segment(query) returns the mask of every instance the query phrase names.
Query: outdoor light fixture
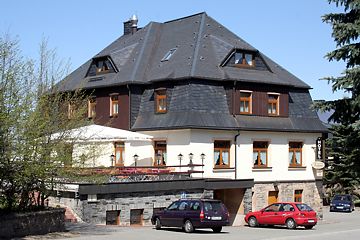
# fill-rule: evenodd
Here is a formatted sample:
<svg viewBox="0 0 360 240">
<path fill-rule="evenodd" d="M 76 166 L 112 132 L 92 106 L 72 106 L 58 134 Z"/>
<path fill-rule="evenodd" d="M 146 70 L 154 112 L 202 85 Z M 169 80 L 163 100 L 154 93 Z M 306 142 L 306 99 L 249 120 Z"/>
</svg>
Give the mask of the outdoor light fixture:
<svg viewBox="0 0 360 240">
<path fill-rule="evenodd" d="M 189 164 L 192 165 L 193 164 L 193 160 L 192 162 L 193 158 L 193 154 L 191 152 L 189 155 Z"/>
<path fill-rule="evenodd" d="M 137 161 L 139 157 L 136 153 L 133 157 L 134 159 L 135 167 L 137 167 Z"/>
<path fill-rule="evenodd" d="M 180 163 L 180 173 L 181 171 L 182 159 L 183 155 L 181 153 L 178 155 L 178 159 Z"/>
<path fill-rule="evenodd" d="M 160 165 L 161 161 L 161 154 L 159 153 L 156 154 L 157 161 L 157 165 Z"/>
<path fill-rule="evenodd" d="M 113 154 L 110 155 L 111 166 L 112 166 L 116 165 L 114 164 L 115 160 L 115 155 Z"/>
<path fill-rule="evenodd" d="M 200 156 L 200 157 L 202 161 L 202 176 L 203 178 L 204 170 L 204 163 L 205 155 L 203 152 Z"/>
</svg>

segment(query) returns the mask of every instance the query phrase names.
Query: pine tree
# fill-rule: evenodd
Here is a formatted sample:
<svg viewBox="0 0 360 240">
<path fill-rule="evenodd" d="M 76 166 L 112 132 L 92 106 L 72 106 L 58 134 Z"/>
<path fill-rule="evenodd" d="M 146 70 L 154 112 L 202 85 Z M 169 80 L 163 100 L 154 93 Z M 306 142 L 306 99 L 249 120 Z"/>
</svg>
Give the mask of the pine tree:
<svg viewBox="0 0 360 240">
<path fill-rule="evenodd" d="M 327 14 L 323 16 L 323 21 L 331 25 L 333 30 L 332 35 L 336 44 L 336 49 L 325 56 L 330 61 L 344 61 L 347 67 L 339 77 L 329 77 L 325 78 L 332 86 L 332 91 L 345 91 L 349 93 L 349 96 L 336 100 L 319 102 L 314 106 L 323 111 L 334 111 L 329 120 L 332 124 L 330 130 L 333 136 L 327 140 L 328 154 L 331 160 L 328 161 L 328 167 L 325 173 L 325 177 L 324 181 L 325 185 L 331 189 L 333 193 L 345 193 L 356 194 L 355 190 L 359 188 L 360 176 L 360 70 L 359 66 L 360 62 L 360 45 L 359 41 L 360 27 L 360 0 L 328 0 L 329 4 L 336 4 L 337 7 L 343 8 L 344 12 Z"/>
</svg>

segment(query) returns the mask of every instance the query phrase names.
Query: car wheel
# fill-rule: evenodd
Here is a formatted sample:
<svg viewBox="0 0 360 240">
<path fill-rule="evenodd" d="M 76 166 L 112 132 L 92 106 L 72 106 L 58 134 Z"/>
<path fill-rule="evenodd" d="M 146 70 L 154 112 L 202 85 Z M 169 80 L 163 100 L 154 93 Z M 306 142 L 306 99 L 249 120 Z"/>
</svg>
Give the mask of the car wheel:
<svg viewBox="0 0 360 240">
<path fill-rule="evenodd" d="M 213 232 L 218 233 L 220 233 L 222 229 L 221 225 L 220 227 L 214 227 L 212 228 Z"/>
<path fill-rule="evenodd" d="M 192 222 L 190 220 L 186 220 L 184 224 L 184 229 L 186 233 L 190 233 L 194 231 L 194 228 Z"/>
<path fill-rule="evenodd" d="M 155 223 L 155 227 L 157 230 L 161 229 L 162 225 L 161 226 L 161 222 L 159 218 L 156 218 Z"/>
<path fill-rule="evenodd" d="M 251 216 L 248 220 L 248 225 L 251 227 L 257 227 L 258 226 L 258 222 L 256 218 L 252 216 L 252 218 Z"/>
<path fill-rule="evenodd" d="M 297 226 L 296 221 L 295 223 L 294 219 L 291 218 L 287 220 L 286 223 L 286 227 L 289 229 L 295 229 Z"/>
<path fill-rule="evenodd" d="M 305 229 L 311 229 L 315 226 L 313 225 L 308 225 L 310 226 L 305 226 Z"/>
</svg>

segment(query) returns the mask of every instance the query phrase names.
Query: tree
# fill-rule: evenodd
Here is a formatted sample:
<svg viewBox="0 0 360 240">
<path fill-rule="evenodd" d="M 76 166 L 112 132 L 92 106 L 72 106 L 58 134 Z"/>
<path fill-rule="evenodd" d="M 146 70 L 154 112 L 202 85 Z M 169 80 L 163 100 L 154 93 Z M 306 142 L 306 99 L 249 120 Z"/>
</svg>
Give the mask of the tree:
<svg viewBox="0 0 360 240">
<path fill-rule="evenodd" d="M 325 101 L 315 104 L 315 107 L 323 111 L 334 111 L 328 120 L 333 123 L 330 129 L 333 137 L 328 139 L 327 143 L 329 151 L 328 154 L 332 159 L 328 164 L 328 169 L 325 173 L 324 183 L 334 192 L 356 194 L 355 190 L 359 187 L 360 177 L 360 70 L 359 66 L 360 62 L 360 45 L 359 41 L 360 27 L 360 0 L 328 0 L 329 4 L 334 3 L 338 7 L 343 7 L 345 12 L 339 13 L 331 13 L 323 16 L 323 21 L 331 25 L 333 31 L 332 36 L 336 44 L 336 49 L 325 56 L 330 61 L 344 61 L 346 64 L 346 68 L 340 77 L 329 77 L 325 78 L 332 86 L 333 91 L 343 90 L 349 92 L 349 97 L 345 97 L 341 99 L 329 101 Z"/>
<path fill-rule="evenodd" d="M 84 115 L 87 107 L 84 101 L 87 97 L 81 90 L 70 93 L 58 92 L 55 84 L 67 74 L 67 65 L 59 61 L 54 50 L 49 50 L 44 39 L 40 45 L 39 60 L 25 59 L 19 48 L 19 40 L 11 38 L 9 34 L 0 37 L 0 207 L 9 210 L 23 210 L 38 206 L 44 206 L 44 202 L 56 181 L 63 174 L 62 167 L 68 162 L 72 160 L 71 154 L 66 153 L 72 143 L 67 136 L 70 129 L 85 125 L 88 123 Z M 67 111 L 68 105 L 77 106 L 76 111 L 69 116 Z M 53 137 L 57 132 L 57 138 Z"/>
</svg>

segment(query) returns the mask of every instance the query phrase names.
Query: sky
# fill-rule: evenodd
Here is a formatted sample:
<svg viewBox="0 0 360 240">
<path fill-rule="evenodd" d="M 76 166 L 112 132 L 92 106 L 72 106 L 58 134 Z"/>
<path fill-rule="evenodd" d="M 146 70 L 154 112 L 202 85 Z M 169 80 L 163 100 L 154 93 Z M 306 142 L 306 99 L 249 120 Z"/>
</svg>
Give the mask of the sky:
<svg viewBox="0 0 360 240">
<path fill-rule="evenodd" d="M 0 22 L 0 36 L 9 33 L 20 40 L 20 44 L 23 54 L 30 58 L 37 58 L 39 45 L 43 38 L 48 39 L 49 46 L 56 49 L 58 56 L 62 59 L 66 60 L 70 59 L 72 71 L 77 68 L 123 34 L 123 22 L 128 20 L 135 13 L 139 19 L 138 26 L 143 27 L 152 21 L 157 22 L 163 22 L 195 14 L 200 12 L 204 12 L 257 49 L 312 87 L 310 92 L 314 100 L 333 100 L 345 96 L 343 92 L 332 92 L 331 87 L 327 82 L 319 79 L 330 76 L 339 76 L 345 68 L 345 64 L 341 62 L 330 62 L 323 56 L 330 51 L 334 50 L 336 46 L 331 36 L 332 30 L 330 25 L 322 22 L 321 16 L 328 13 L 340 12 L 344 11 L 325 0 L 228 0 L 224 1 L 214 0 L 185 0 L 179 1 L 163 0 L 32 0 L 0 0 L 1 7 Z"/>
</svg>

